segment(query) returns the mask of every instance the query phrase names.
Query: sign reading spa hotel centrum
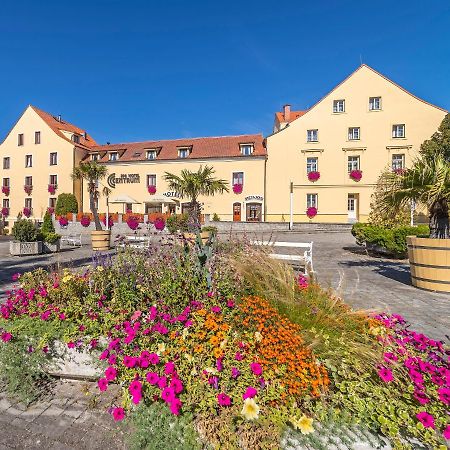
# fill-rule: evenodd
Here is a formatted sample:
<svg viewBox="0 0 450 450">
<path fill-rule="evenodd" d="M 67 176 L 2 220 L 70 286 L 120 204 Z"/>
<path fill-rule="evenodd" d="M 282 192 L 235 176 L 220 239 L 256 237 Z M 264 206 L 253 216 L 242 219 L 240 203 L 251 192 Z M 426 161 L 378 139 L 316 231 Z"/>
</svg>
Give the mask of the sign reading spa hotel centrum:
<svg viewBox="0 0 450 450">
<path fill-rule="evenodd" d="M 115 188 L 116 184 L 121 184 L 140 183 L 140 175 L 138 174 L 122 174 L 118 177 L 117 178 L 115 173 L 113 173 L 108 176 L 107 181 L 108 185 L 112 188 Z"/>
</svg>

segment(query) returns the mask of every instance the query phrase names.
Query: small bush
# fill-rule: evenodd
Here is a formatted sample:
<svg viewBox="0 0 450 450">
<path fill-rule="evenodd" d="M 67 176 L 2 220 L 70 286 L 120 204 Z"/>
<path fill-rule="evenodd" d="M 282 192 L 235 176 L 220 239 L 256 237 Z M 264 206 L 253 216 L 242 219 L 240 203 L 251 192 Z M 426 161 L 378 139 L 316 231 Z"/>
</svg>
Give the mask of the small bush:
<svg viewBox="0 0 450 450">
<path fill-rule="evenodd" d="M 42 223 L 41 231 L 44 236 L 49 233 L 55 233 L 55 230 L 52 219 L 49 213 L 47 211 L 44 216 L 43 225 Z"/>
<path fill-rule="evenodd" d="M 208 232 L 213 235 L 217 235 L 218 231 L 218 228 L 214 226 L 206 226 L 201 229 L 202 232 Z"/>
<path fill-rule="evenodd" d="M 61 235 L 56 233 L 47 233 L 43 235 L 44 241 L 50 244 L 55 244 L 61 237 Z"/>
<path fill-rule="evenodd" d="M 216 214 L 218 213 L 214 213 L 212 218 L 211 220 L 215 222 L 216 222 L 220 221 L 220 217 Z"/>
<path fill-rule="evenodd" d="M 12 229 L 13 237 L 14 235 L 14 240 L 21 242 L 34 242 L 38 241 L 41 237 L 39 230 L 38 231 L 36 227 L 32 220 L 30 220 L 19 218 L 15 223 Z"/>
<path fill-rule="evenodd" d="M 186 232 L 188 231 L 188 215 L 186 214 L 179 214 L 175 215 L 171 215 L 171 216 L 167 218 L 166 225 L 170 233 L 176 233 L 177 231 Z"/>
<path fill-rule="evenodd" d="M 56 215 L 65 215 L 69 213 L 78 213 L 78 203 L 76 198 L 74 194 L 68 193 L 61 193 L 57 199 L 55 211 Z"/>
</svg>

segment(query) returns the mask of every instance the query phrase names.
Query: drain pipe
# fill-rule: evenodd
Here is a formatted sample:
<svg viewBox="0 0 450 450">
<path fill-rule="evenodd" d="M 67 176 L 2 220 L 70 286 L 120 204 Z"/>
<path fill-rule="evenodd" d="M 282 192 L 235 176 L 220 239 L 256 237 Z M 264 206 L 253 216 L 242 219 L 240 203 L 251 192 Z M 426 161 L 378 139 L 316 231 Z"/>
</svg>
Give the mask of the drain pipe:
<svg viewBox="0 0 450 450">
<path fill-rule="evenodd" d="M 293 231 L 293 183 L 291 180 L 290 185 L 290 215 L 289 230 Z"/>
</svg>

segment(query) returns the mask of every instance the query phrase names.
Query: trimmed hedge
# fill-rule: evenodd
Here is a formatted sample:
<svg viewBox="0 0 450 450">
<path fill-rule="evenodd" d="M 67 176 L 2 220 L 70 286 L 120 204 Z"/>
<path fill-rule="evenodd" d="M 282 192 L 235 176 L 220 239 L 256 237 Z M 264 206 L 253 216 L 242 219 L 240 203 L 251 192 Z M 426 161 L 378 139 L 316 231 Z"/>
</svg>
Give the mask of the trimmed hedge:
<svg viewBox="0 0 450 450">
<path fill-rule="evenodd" d="M 360 223 L 355 223 L 352 228 L 352 234 L 356 239 L 357 245 L 365 245 L 368 249 L 398 258 L 405 258 L 407 255 L 406 237 L 410 235 L 425 236 L 429 236 L 429 227 L 426 225 L 412 226 L 404 226 L 393 228 L 387 228 L 375 225 Z"/>
<path fill-rule="evenodd" d="M 78 203 L 76 198 L 74 194 L 68 193 L 60 193 L 57 199 L 55 210 L 55 215 L 65 215 L 69 213 L 78 213 Z"/>
<path fill-rule="evenodd" d="M 177 231 L 186 232 L 188 231 L 188 215 L 184 213 L 182 214 L 177 214 L 169 216 L 166 221 L 166 226 L 170 233 L 176 233 Z"/>
</svg>

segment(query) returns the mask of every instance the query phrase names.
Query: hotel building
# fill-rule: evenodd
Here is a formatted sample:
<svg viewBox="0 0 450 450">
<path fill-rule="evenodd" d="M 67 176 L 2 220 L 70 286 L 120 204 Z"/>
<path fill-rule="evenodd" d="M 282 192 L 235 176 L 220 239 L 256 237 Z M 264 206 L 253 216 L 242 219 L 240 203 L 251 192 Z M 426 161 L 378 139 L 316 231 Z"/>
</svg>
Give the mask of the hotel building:
<svg viewBox="0 0 450 450">
<path fill-rule="evenodd" d="M 205 214 L 229 221 L 278 221 L 346 223 L 367 220 L 370 207 L 370 198 L 379 175 L 385 168 L 402 169 L 411 164 L 422 143 L 436 131 L 447 111 L 418 98 L 366 65 L 362 65 L 340 84 L 308 110 L 294 111 L 287 105 L 275 115 L 274 131 L 265 140 L 261 134 L 98 145 L 85 130 L 32 106 L 28 106 L 0 146 L 1 207 L 9 210 L 9 219 L 13 219 L 25 208 L 31 211 L 31 218 L 41 219 L 48 207 L 54 207 L 57 195 L 64 192 L 76 194 L 80 211 L 89 212 L 89 202 L 86 186 L 70 177 L 73 168 L 83 161 L 94 160 L 108 167 L 108 177 L 100 183 L 112 190 L 108 198 L 101 197 L 98 204 L 100 212 L 106 212 L 107 204 L 110 212 L 182 212 L 188 199 L 179 198 L 178 193 L 170 191 L 164 179 L 165 172 L 180 174 L 183 169 L 195 171 L 201 166 L 212 165 L 217 177 L 227 181 L 230 189 L 228 193 L 200 199 Z M 305 212 L 311 207 L 318 213 L 311 219 Z M 356 172 L 360 177 L 350 177 Z"/>
</svg>

